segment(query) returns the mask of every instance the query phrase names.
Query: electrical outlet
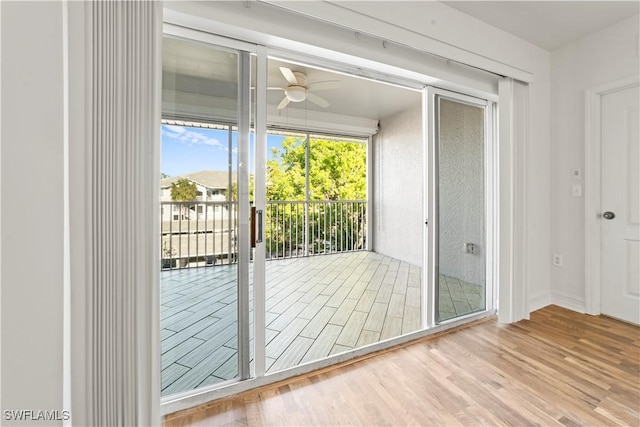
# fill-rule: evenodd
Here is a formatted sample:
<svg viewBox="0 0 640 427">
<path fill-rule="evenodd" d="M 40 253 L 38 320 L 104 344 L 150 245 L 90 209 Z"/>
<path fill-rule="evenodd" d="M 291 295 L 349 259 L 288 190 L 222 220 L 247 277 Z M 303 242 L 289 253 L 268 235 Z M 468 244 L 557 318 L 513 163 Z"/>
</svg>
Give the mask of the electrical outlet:
<svg viewBox="0 0 640 427">
<path fill-rule="evenodd" d="M 562 255 L 556 254 L 553 255 L 553 259 L 552 261 L 554 266 L 562 267 L 563 265 L 563 259 Z"/>
<path fill-rule="evenodd" d="M 474 254 L 476 253 L 476 247 L 474 243 L 465 242 L 464 244 L 463 242 L 463 250 L 465 253 Z"/>
</svg>

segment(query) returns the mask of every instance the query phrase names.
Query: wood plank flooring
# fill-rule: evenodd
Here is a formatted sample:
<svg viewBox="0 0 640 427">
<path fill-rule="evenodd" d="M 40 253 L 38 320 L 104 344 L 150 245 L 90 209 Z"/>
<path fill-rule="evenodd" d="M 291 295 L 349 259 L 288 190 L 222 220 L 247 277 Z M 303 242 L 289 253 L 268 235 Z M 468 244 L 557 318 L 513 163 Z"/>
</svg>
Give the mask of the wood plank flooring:
<svg viewBox="0 0 640 427">
<path fill-rule="evenodd" d="M 266 341 L 267 370 L 271 373 L 420 329 L 421 307 L 421 268 L 373 252 L 355 252 L 312 257 L 275 260 L 267 262 Z M 236 265 L 161 272 L 162 394 L 167 395 L 235 378 L 237 374 L 237 328 Z M 447 276 L 441 276 L 440 285 L 441 318 L 445 319 L 484 309 L 483 288 Z"/>
<path fill-rule="evenodd" d="M 640 424 L 640 328 L 607 317 L 582 315 L 553 305 L 532 313 L 531 320 L 505 326 L 490 320 L 434 337 L 430 337 L 350 363 L 320 371 L 170 415 L 165 418 L 165 426 L 210 426 L 405 425 L 493 425 L 636 426 Z"/>
</svg>

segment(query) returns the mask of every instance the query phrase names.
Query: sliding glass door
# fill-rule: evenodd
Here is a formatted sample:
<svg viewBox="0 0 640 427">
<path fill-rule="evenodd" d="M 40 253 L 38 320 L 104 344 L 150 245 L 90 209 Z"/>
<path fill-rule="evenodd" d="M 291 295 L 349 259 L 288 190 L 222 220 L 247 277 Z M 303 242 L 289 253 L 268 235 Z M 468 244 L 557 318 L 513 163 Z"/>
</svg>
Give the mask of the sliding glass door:
<svg viewBox="0 0 640 427">
<path fill-rule="evenodd" d="M 161 329 L 162 396 L 189 392 L 207 386 L 249 377 L 249 287 L 250 233 L 249 216 L 251 163 L 249 153 L 251 109 L 251 55 L 247 51 L 220 45 L 199 43 L 179 38 L 165 37 L 163 47 L 162 112 L 162 150 L 160 186 L 161 222 Z"/>
<path fill-rule="evenodd" d="M 252 378 L 291 374 L 329 363 L 325 359 L 344 360 L 368 347 L 375 351 L 442 322 L 491 309 L 492 257 L 490 210 L 492 203 L 490 176 L 491 102 L 430 88 L 421 93 L 420 85 L 382 83 L 382 79 L 365 78 L 295 61 L 269 57 L 267 48 L 168 25 L 163 47 L 162 112 L 162 176 L 159 181 L 161 212 L 161 306 L 162 396 L 171 401 Z"/>
<path fill-rule="evenodd" d="M 427 95 L 427 102 L 431 124 L 429 131 L 431 196 L 430 218 L 433 296 L 435 304 L 433 322 L 438 323 L 483 311 L 487 308 L 489 275 L 488 260 L 492 250 L 487 237 L 490 226 L 487 213 L 490 206 L 488 187 L 489 167 L 488 159 L 491 106 L 486 101 L 462 95 L 430 88 Z"/>
</svg>

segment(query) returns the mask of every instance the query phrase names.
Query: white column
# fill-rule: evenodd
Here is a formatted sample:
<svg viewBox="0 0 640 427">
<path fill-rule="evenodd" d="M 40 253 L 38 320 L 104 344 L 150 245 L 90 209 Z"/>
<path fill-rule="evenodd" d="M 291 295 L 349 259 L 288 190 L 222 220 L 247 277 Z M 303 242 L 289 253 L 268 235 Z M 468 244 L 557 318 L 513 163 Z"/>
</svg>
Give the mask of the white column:
<svg viewBox="0 0 640 427">
<path fill-rule="evenodd" d="M 512 323 L 529 317 L 526 266 L 526 192 L 526 151 L 528 140 L 529 89 L 527 84 L 505 77 L 499 83 L 498 146 L 498 207 L 497 211 L 499 228 L 498 251 L 498 318 L 501 323 Z"/>
</svg>

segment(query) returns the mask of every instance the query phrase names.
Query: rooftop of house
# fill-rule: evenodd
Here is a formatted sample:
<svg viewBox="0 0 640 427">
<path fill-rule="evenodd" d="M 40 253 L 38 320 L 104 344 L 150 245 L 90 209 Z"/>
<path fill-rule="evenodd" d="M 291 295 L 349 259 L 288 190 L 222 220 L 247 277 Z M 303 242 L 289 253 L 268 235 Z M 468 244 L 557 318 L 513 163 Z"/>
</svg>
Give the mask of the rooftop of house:
<svg viewBox="0 0 640 427">
<path fill-rule="evenodd" d="M 167 188 L 180 179 L 185 178 L 197 184 L 209 189 L 227 189 L 229 182 L 229 173 L 226 171 L 216 171 L 206 170 L 178 176 L 169 177 L 161 179 L 160 184 L 160 188 Z M 236 182 L 237 180 L 235 173 L 231 175 L 232 182 Z"/>
</svg>

